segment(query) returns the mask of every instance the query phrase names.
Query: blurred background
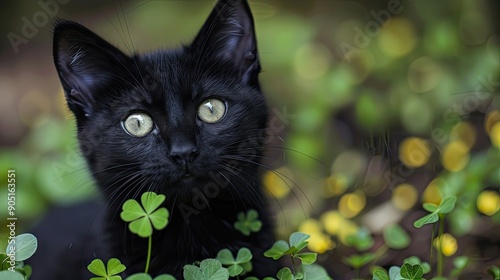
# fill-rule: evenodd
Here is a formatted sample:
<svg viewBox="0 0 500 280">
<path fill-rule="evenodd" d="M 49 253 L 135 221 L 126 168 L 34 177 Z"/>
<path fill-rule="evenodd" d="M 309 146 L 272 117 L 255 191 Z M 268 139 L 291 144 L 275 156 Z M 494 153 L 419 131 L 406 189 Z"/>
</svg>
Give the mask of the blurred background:
<svg viewBox="0 0 500 280">
<path fill-rule="evenodd" d="M 431 257 L 432 237 L 437 228 L 430 225 L 417 229 L 412 224 L 427 213 L 421 203 L 439 204 L 445 197 L 457 197 L 456 207 L 446 218 L 441 250 L 446 257 L 446 276 L 466 257 L 467 264 L 460 279 L 487 279 L 486 272 L 491 265 L 500 266 L 500 89 L 500 72 L 499 1 L 364 0 L 354 1 L 277 1 L 249 0 L 255 19 L 263 71 L 261 80 L 272 114 L 263 182 L 269 193 L 279 238 L 286 238 L 291 232 L 300 231 L 312 234 L 308 250 L 320 253 L 319 259 L 331 275 L 339 279 L 368 278 L 370 267 L 400 265 L 405 257 L 416 256 L 435 267 L 435 257 Z M 24 0 L 3 2 L 0 11 L 0 179 L 0 198 L 6 202 L 7 169 L 16 169 L 18 233 L 26 232 L 50 207 L 91 199 L 97 195 L 75 141 L 75 123 L 65 104 L 61 87 L 52 63 L 51 44 L 52 21 L 56 18 L 72 19 L 82 23 L 126 52 L 145 52 L 165 47 L 174 47 L 191 40 L 205 20 L 215 1 L 141 1 Z M 387 245 L 387 228 L 396 225 L 410 238 L 397 248 Z M 7 244 L 6 219 L 0 220 L 0 250 Z M 353 262 L 345 256 L 364 256 L 372 254 L 367 262 Z M 7 208 L 3 202 L 0 212 L 1 217 L 7 217 Z"/>
</svg>

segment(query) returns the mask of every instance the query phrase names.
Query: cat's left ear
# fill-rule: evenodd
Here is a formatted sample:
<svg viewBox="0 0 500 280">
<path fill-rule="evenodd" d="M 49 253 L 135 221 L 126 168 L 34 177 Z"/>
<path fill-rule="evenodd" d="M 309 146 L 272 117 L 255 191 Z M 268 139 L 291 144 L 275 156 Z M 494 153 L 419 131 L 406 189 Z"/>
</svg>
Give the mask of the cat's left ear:
<svg viewBox="0 0 500 280">
<path fill-rule="evenodd" d="M 240 75 L 242 82 L 254 85 L 258 84 L 257 76 L 261 69 L 258 56 L 257 47 L 257 42 L 254 30 L 254 23 L 250 8 L 246 0 L 219 0 L 195 39 L 190 48 L 200 52 L 204 57 L 208 56 L 230 62 L 239 69 Z"/>
</svg>

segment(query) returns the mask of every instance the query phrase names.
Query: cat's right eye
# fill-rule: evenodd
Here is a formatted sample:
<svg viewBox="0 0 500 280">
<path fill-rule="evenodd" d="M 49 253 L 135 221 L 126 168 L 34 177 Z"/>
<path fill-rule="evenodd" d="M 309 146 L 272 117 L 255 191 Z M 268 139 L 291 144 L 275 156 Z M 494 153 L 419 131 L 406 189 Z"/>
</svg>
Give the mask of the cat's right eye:
<svg viewBox="0 0 500 280">
<path fill-rule="evenodd" d="M 147 114 L 143 112 L 134 112 L 127 117 L 122 123 L 123 128 L 129 135 L 137 137 L 143 137 L 147 135 L 152 131 L 154 127 L 154 123 L 151 117 Z"/>
</svg>

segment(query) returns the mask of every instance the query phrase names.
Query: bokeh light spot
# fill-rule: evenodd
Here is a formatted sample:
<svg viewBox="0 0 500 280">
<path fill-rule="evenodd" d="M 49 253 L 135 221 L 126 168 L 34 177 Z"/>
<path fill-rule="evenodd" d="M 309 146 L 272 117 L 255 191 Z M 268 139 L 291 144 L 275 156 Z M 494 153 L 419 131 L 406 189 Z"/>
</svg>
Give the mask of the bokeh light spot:
<svg viewBox="0 0 500 280">
<path fill-rule="evenodd" d="M 294 68 L 297 74 L 301 77 L 308 80 L 315 80 L 320 78 L 324 76 L 329 69 L 330 65 L 331 57 L 330 51 L 325 46 L 321 44 L 316 43 L 314 44 L 306 44 L 300 47 L 297 51 L 294 58 Z"/>
<path fill-rule="evenodd" d="M 422 166 L 427 163 L 431 154 L 431 149 L 429 143 L 423 139 L 418 137 L 411 137 L 404 139 L 401 143 L 399 147 L 399 158 L 402 163 L 408 167 L 417 168 Z"/>
<path fill-rule="evenodd" d="M 326 179 L 326 194 L 328 197 L 333 196 L 337 196 L 343 194 L 348 187 L 349 186 L 347 177 L 341 174 L 337 173 L 333 174 Z"/>
<path fill-rule="evenodd" d="M 285 197 L 289 193 L 292 186 L 289 181 L 292 175 L 286 167 L 282 167 L 274 171 L 268 171 L 264 174 L 263 179 L 264 186 L 271 195 L 279 199 Z"/>
<path fill-rule="evenodd" d="M 456 172 L 462 170 L 468 164 L 470 156 L 468 146 L 462 141 L 452 141 L 445 147 L 442 153 L 441 157 L 441 161 L 445 169 L 452 172 Z"/>
<path fill-rule="evenodd" d="M 339 233 L 339 229 L 344 222 L 344 218 L 336 211 L 332 210 L 326 212 L 321 215 L 320 219 L 326 232 L 331 235 L 335 235 Z"/>
<path fill-rule="evenodd" d="M 487 114 L 484 125 L 485 132 L 489 134 L 492 128 L 495 123 L 500 122 L 500 111 L 496 110 Z"/>
<path fill-rule="evenodd" d="M 495 147 L 500 148 L 500 122 L 498 122 L 494 124 L 490 131 L 490 138 L 492 143 Z"/>
<path fill-rule="evenodd" d="M 484 190 L 486 191 L 483 191 L 478 195 L 476 203 L 477 203 L 477 208 L 479 212 L 488 216 L 492 216 L 497 213 L 500 209 L 500 196 L 498 192 L 488 190 Z"/>
<path fill-rule="evenodd" d="M 366 204 L 366 198 L 363 192 L 356 192 L 355 193 L 351 193 L 345 194 L 340 199 L 338 207 L 339 211 L 343 217 L 347 218 L 351 218 L 359 214 L 364 208 Z"/>
<path fill-rule="evenodd" d="M 452 128 L 451 132 L 451 136 L 452 140 L 459 140 L 463 142 L 467 147 L 468 149 L 472 148 L 476 141 L 476 133 L 474 128 L 470 123 L 466 122 L 459 122 Z"/>
<path fill-rule="evenodd" d="M 422 57 L 417 59 L 410 65 L 408 73 L 408 80 L 410 88 L 415 92 L 420 93 L 427 92 L 437 87 L 442 79 L 442 70 L 439 64 L 438 65 L 435 61 L 428 57 Z"/>
<path fill-rule="evenodd" d="M 395 57 L 395 58 L 404 56 L 410 52 L 415 47 L 416 39 L 414 28 L 411 22 L 405 19 L 399 18 L 393 18 L 381 31 L 379 37 L 378 43 L 381 50 L 386 54 L 391 57 Z"/>
<path fill-rule="evenodd" d="M 442 194 L 440 190 L 440 188 L 445 184 L 444 180 L 438 177 L 438 178 L 433 179 L 428 185 L 424 191 L 422 195 L 422 202 L 425 203 L 431 203 L 437 205 L 439 205 L 442 199 Z"/>
<path fill-rule="evenodd" d="M 411 209 L 415 204 L 418 198 L 418 193 L 416 189 L 413 185 L 404 183 L 406 184 L 401 184 L 396 187 L 392 193 L 392 202 L 397 208 L 405 211 Z"/>
</svg>

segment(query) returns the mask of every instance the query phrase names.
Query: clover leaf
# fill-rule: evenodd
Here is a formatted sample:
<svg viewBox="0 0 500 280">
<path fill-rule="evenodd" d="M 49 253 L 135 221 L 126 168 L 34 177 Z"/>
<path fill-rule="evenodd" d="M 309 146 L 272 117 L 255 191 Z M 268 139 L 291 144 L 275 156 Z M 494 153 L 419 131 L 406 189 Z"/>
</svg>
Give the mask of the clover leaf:
<svg viewBox="0 0 500 280">
<path fill-rule="evenodd" d="M 151 236 L 153 232 L 153 226 L 157 231 L 167 227 L 169 214 L 168 210 L 164 207 L 158 208 L 165 200 L 165 195 L 158 195 L 153 192 L 146 192 L 142 194 L 141 199 L 142 207 L 135 199 L 130 199 L 125 202 L 122 207 L 122 211 L 120 215 L 123 221 L 130 222 L 129 227 L 130 231 L 144 238 Z"/>
<path fill-rule="evenodd" d="M 93 260 L 87 267 L 90 272 L 99 277 L 94 277 L 90 280 L 121 280 L 123 277 L 116 275 L 126 270 L 126 268 L 117 258 L 113 258 L 108 260 L 106 267 L 101 259 L 97 259 Z"/>
<path fill-rule="evenodd" d="M 183 275 L 186 280 L 225 280 L 229 279 L 229 273 L 227 269 L 222 267 L 221 262 L 215 259 L 206 259 L 201 262 L 199 267 L 192 265 L 185 265 L 183 270 Z"/>
<path fill-rule="evenodd" d="M 126 278 L 126 280 L 176 280 L 176 278 L 171 275 L 167 274 L 160 275 L 156 277 L 153 279 L 149 274 L 143 273 L 136 273 Z"/>
<path fill-rule="evenodd" d="M 246 248 L 240 248 L 235 259 L 232 254 L 228 249 L 224 249 L 218 252 L 216 259 L 220 261 L 222 265 L 226 266 L 229 272 L 229 276 L 234 277 L 239 275 L 245 272 L 249 272 L 252 270 L 252 266 L 250 262 L 253 256 L 250 250 Z"/>
<path fill-rule="evenodd" d="M 262 226 L 262 222 L 258 219 L 258 214 L 256 210 L 252 209 L 246 213 L 242 212 L 238 213 L 237 220 L 234 225 L 235 229 L 239 230 L 243 235 L 248 236 L 253 232 L 259 232 Z"/>
<path fill-rule="evenodd" d="M 405 263 L 401 268 L 400 272 L 401 276 L 405 279 L 414 280 L 421 280 L 423 276 L 423 269 L 421 265 L 417 264 L 413 265 L 408 263 Z"/>
<path fill-rule="evenodd" d="M 317 253 L 300 253 L 301 250 L 305 248 L 308 244 L 308 240 L 310 237 L 310 235 L 298 232 L 294 232 L 296 233 L 292 233 L 289 239 L 289 243 L 285 242 L 287 241 L 280 240 L 274 243 L 272 247 L 268 250 L 264 252 L 264 256 L 277 260 L 282 257 L 286 255 L 290 255 L 294 258 L 299 258 L 303 264 L 309 265 L 316 261 Z"/>
<path fill-rule="evenodd" d="M 441 201 L 441 203 L 437 206 L 427 203 L 423 205 L 424 209 L 432 213 L 430 213 L 414 222 L 414 227 L 419 228 L 427 224 L 436 223 L 439 219 L 439 215 L 449 214 L 455 207 L 456 202 L 457 198 L 454 196 L 450 196 Z"/>
</svg>

